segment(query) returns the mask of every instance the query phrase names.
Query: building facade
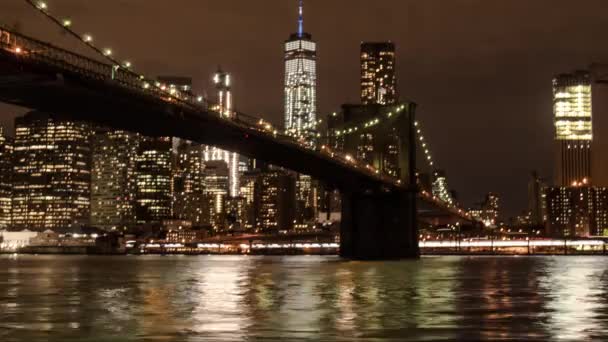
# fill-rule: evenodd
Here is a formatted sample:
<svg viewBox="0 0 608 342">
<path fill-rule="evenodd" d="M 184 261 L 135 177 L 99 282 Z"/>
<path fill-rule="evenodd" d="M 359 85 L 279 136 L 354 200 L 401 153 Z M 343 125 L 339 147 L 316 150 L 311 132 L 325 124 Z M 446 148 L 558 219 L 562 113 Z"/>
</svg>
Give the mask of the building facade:
<svg viewBox="0 0 608 342">
<path fill-rule="evenodd" d="M 90 220 L 91 151 L 90 143 L 91 129 L 88 124 L 65 120 L 57 116 L 52 116 L 35 110 L 15 120 L 15 132 L 13 186 L 12 227 L 19 230 L 24 229 L 40 231 L 51 229 L 88 225 Z"/>
<path fill-rule="evenodd" d="M 391 42 L 363 42 L 361 45 L 361 104 L 371 104 L 390 105 L 397 102 L 397 91 L 395 69 L 395 45 Z"/>
<path fill-rule="evenodd" d="M 173 211 L 176 218 L 190 221 L 194 227 L 207 226 L 211 224 L 210 211 L 210 196 L 206 193 L 205 184 L 205 165 L 204 154 L 206 147 L 202 145 L 188 142 L 181 142 L 177 149 L 177 159 L 176 164 L 177 174 L 174 178 L 174 204 Z"/>
<path fill-rule="evenodd" d="M 126 229 L 136 223 L 135 209 L 137 189 L 136 174 L 136 165 L 139 142 L 139 135 L 123 131 L 99 130 L 92 136 L 92 163 L 91 186 L 91 225 L 105 230 Z"/>
<path fill-rule="evenodd" d="M 595 187 L 580 183 L 578 183 L 574 186 L 564 187 L 554 187 L 548 188 L 546 192 L 547 200 L 547 223 L 548 233 L 553 236 L 560 237 L 578 237 L 601 236 L 608 236 L 608 189 L 603 187 Z"/>
<path fill-rule="evenodd" d="M 295 177 L 283 171 L 270 169 L 260 173 L 255 184 L 254 198 L 256 211 L 256 224 L 257 228 L 268 231 L 291 230 L 294 226 L 295 219 L 296 183 Z"/>
<path fill-rule="evenodd" d="M 285 81 L 284 85 L 285 105 L 285 130 L 287 134 L 311 145 L 315 144 L 317 133 L 317 94 L 316 90 L 317 84 L 316 53 L 317 47 L 310 34 L 303 32 L 303 7 L 302 0 L 300 0 L 298 27 L 297 33 L 292 34 L 285 44 Z"/>
<path fill-rule="evenodd" d="M 216 231 L 223 230 L 225 227 L 226 204 L 229 194 L 229 170 L 226 162 L 219 160 L 206 162 L 205 173 L 205 194 L 209 196 L 210 200 L 209 212 L 211 225 Z"/>
<path fill-rule="evenodd" d="M 592 180 L 592 151 L 593 133 L 592 116 L 591 77 L 588 71 L 577 71 L 571 74 L 563 74 L 556 76 L 553 80 L 553 98 L 556 151 L 555 185 L 563 187 L 571 186 L 573 182 L 587 179 Z"/>
<path fill-rule="evenodd" d="M 441 170 L 435 170 L 433 173 L 433 179 L 431 188 L 433 196 L 438 198 L 444 202 L 451 205 L 455 203 L 451 193 L 448 185 L 446 176 L 445 171 Z"/>
<path fill-rule="evenodd" d="M 136 163 L 136 180 L 137 184 L 136 203 L 136 216 L 138 224 L 160 224 L 161 220 L 172 217 L 172 139 L 168 137 L 142 137 L 139 144 Z"/>
<path fill-rule="evenodd" d="M 5 135 L 4 128 L 0 125 L 0 230 L 10 228 L 12 220 L 12 216 L 11 212 L 12 208 L 12 189 L 13 167 L 13 139 Z"/>
</svg>

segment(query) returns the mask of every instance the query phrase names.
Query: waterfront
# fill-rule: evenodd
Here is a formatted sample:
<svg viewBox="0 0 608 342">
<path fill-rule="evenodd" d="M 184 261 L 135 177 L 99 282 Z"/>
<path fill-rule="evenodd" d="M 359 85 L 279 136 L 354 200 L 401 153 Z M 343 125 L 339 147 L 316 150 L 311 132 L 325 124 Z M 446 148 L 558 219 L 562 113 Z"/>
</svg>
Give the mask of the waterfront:
<svg viewBox="0 0 608 342">
<path fill-rule="evenodd" d="M 234 340 L 252 339 L 373 340 L 467 339 L 497 340 L 522 339 L 531 340 L 599 338 L 608 335 L 608 258 L 599 256 L 555 257 L 424 257 L 420 260 L 392 262 L 350 262 L 335 257 L 303 256 L 276 257 L 232 256 L 125 256 L 120 257 L 0 255 L 0 341 L 141 341 L 145 340 L 166 341 Z"/>
</svg>

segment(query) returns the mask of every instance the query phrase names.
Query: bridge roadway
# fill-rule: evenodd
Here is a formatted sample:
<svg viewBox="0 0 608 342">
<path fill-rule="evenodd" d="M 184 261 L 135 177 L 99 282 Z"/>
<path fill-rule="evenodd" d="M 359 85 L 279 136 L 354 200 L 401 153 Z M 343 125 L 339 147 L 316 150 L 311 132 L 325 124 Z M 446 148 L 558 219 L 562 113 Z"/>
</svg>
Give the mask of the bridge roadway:
<svg viewBox="0 0 608 342">
<path fill-rule="evenodd" d="M 326 149 L 313 150 L 289 138 L 267 130 L 241 116 L 231 119 L 224 118 L 209 109 L 204 100 L 193 95 L 174 91 L 127 70 L 111 66 L 0 27 L 0 101 L 56 114 L 74 120 L 86 121 L 116 129 L 138 132 L 150 136 L 172 136 L 218 147 L 312 176 L 341 191 L 343 199 L 341 245 L 341 254 L 345 257 L 360 259 L 379 259 L 413 257 L 419 256 L 416 223 L 416 187 L 404 184 L 398 179 L 383 174 Z M 455 209 L 443 206 L 438 202 L 420 197 L 427 206 L 466 220 Z M 408 172 L 405 183 L 413 184 L 413 165 L 403 165 Z M 416 145 L 409 138 L 403 145 L 413 157 L 415 152 L 408 147 Z"/>
</svg>

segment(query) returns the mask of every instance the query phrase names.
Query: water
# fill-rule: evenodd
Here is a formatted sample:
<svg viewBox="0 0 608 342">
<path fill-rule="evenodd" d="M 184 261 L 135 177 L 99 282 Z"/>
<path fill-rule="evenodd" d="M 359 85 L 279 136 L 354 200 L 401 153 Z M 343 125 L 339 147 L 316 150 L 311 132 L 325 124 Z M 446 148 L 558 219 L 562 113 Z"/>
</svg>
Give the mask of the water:
<svg viewBox="0 0 608 342">
<path fill-rule="evenodd" d="M 579 340 L 608 338 L 608 257 L 426 257 L 416 261 L 386 262 L 351 262 L 332 257 L 295 256 L 291 257 L 203 256 L 191 257 L 167 256 L 94 257 L 90 256 L 10 256 L 0 256 L 0 341 L 139 341 L 328 340 L 392 341 L 423 340 Z"/>
</svg>

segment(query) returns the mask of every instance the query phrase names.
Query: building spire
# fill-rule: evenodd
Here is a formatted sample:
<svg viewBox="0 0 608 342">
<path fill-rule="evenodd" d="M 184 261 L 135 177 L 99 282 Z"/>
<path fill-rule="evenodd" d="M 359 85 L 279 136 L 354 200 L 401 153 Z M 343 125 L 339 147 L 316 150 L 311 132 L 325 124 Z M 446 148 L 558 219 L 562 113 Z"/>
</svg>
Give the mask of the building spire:
<svg viewBox="0 0 608 342">
<path fill-rule="evenodd" d="M 303 36 L 303 32 L 304 34 L 303 27 L 303 0 L 299 0 L 299 10 L 298 29 L 298 35 L 301 39 Z"/>
</svg>

